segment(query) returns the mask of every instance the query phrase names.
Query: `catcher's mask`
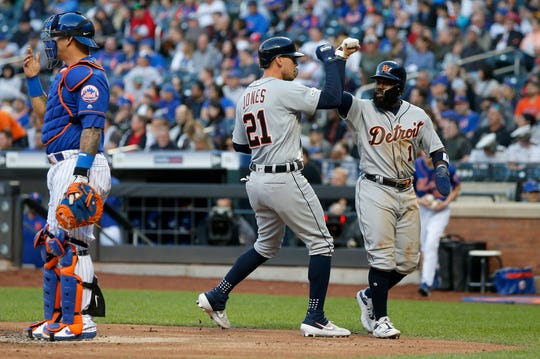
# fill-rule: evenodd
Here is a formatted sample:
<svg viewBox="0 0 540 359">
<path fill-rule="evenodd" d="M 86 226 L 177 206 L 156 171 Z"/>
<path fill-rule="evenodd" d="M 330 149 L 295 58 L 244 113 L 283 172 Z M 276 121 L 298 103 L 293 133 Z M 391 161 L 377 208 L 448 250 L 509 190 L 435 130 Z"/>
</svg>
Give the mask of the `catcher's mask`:
<svg viewBox="0 0 540 359">
<path fill-rule="evenodd" d="M 377 67 L 375 75 L 371 76 L 372 79 L 386 80 L 396 85 L 387 89 L 383 89 L 376 87 L 373 93 L 373 100 L 376 106 L 385 109 L 389 109 L 393 107 L 405 90 L 407 74 L 405 70 L 401 65 L 394 61 L 382 61 Z"/>
<path fill-rule="evenodd" d="M 65 13 L 53 15 L 45 20 L 41 34 L 41 40 L 43 41 L 48 62 L 48 68 L 51 69 L 60 65 L 63 61 L 57 58 L 57 49 L 56 38 L 65 37 L 74 37 L 75 40 L 89 48 L 97 48 L 99 47 L 93 38 L 95 33 L 94 26 L 91 21 L 79 12 L 68 12 Z"/>
</svg>

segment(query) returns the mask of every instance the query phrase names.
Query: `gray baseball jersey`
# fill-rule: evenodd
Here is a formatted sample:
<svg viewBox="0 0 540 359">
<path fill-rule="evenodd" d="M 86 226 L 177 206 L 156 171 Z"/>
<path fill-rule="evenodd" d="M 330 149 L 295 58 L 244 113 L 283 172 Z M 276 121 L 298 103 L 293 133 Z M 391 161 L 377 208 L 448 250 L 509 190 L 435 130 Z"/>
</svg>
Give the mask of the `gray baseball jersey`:
<svg viewBox="0 0 540 359">
<path fill-rule="evenodd" d="M 274 78 L 263 78 L 252 83 L 246 90 L 237 105 L 235 127 L 233 133 L 233 142 L 240 144 L 248 144 L 252 151 L 252 164 L 268 166 L 289 163 L 302 160 L 302 155 L 300 139 L 301 131 L 301 112 L 312 115 L 316 110 L 321 91 L 295 82 L 281 80 Z M 256 170 L 252 171 L 246 184 L 246 190 L 257 221 L 258 237 L 254 247 L 257 252 L 268 259 L 275 256 L 281 247 L 285 229 L 285 225 L 289 226 L 306 245 L 310 255 L 330 255 L 333 251 L 333 240 L 326 226 L 323 209 L 313 189 L 299 170 L 282 173 L 268 173 Z"/>
<path fill-rule="evenodd" d="M 360 159 L 360 168 L 365 173 L 381 175 L 390 178 L 408 178 L 413 176 L 415 168 L 416 152 L 419 147 L 428 154 L 443 147 L 442 143 L 433 128 L 432 121 L 422 109 L 404 101 L 396 115 L 388 111 L 381 111 L 377 109 L 372 100 L 353 98 L 353 103 L 345 120 L 353 130 L 356 137 Z"/>
<path fill-rule="evenodd" d="M 237 104 L 235 127 L 233 133 L 233 142 L 240 144 L 248 144 L 252 151 L 252 162 L 256 164 L 280 164 L 302 159 L 300 139 L 301 132 L 300 121 L 302 112 L 311 115 L 315 113 L 321 91 L 315 88 L 310 88 L 292 81 L 286 81 L 275 78 L 269 77 L 260 79 L 249 85 Z"/>
<path fill-rule="evenodd" d="M 432 121 L 422 109 L 403 100 L 397 114 L 377 109 L 372 100 L 364 100 L 353 97 L 352 105 L 344 119 L 352 129 L 357 142 L 360 159 L 360 167 L 362 174 L 358 180 L 356 188 L 356 207 L 360 228 L 364 238 L 368 261 L 373 268 L 390 271 L 395 270 L 404 274 L 412 272 L 418 264 L 420 253 L 420 221 L 417 200 L 412 184 L 412 179 L 415 169 L 416 152 L 419 147 L 429 154 L 444 147 L 434 129 Z M 399 189 L 366 179 L 364 174 L 377 175 L 392 179 L 411 179 L 411 185 L 406 189 Z"/>
</svg>

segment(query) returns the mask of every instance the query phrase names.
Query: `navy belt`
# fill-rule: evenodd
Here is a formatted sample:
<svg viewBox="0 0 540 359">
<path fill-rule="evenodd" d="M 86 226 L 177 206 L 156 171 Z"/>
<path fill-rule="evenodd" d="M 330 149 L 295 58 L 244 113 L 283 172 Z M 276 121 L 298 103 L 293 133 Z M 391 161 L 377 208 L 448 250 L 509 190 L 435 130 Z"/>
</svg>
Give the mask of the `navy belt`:
<svg viewBox="0 0 540 359">
<path fill-rule="evenodd" d="M 53 153 L 48 155 L 48 157 L 49 163 L 53 164 L 64 160 L 65 158 L 62 152 L 56 152 L 58 153 Z"/>
<path fill-rule="evenodd" d="M 261 172 L 268 173 L 283 173 L 301 170 L 305 167 L 302 161 L 296 160 L 296 161 L 283 164 L 269 165 L 259 165 L 251 163 L 249 167 L 251 171 Z"/>
<path fill-rule="evenodd" d="M 396 188 L 400 190 L 404 190 L 409 188 L 410 187 L 412 183 L 412 178 L 400 180 L 396 180 L 389 178 L 384 177 L 379 175 L 365 174 L 365 178 L 366 178 L 371 181 L 384 185 Z"/>
</svg>

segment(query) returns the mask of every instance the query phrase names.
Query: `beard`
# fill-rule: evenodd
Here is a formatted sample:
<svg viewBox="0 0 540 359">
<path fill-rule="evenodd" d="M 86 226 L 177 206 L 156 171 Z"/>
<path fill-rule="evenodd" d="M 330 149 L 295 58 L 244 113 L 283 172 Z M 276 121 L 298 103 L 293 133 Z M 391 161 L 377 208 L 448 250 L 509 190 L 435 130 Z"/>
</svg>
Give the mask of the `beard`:
<svg viewBox="0 0 540 359">
<path fill-rule="evenodd" d="M 377 107 L 386 110 L 391 110 L 399 105 L 399 97 L 400 95 L 398 86 L 395 86 L 390 89 L 384 90 L 377 88 L 374 91 L 372 99 Z"/>
</svg>

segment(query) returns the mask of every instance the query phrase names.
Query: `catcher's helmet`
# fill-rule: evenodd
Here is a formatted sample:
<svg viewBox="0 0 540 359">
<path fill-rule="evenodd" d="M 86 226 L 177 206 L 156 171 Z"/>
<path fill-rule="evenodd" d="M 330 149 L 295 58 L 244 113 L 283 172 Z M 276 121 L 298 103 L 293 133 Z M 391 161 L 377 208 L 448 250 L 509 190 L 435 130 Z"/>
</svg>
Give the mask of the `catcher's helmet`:
<svg viewBox="0 0 540 359">
<path fill-rule="evenodd" d="M 63 62 L 57 58 L 57 48 L 55 38 L 62 37 L 73 37 L 78 42 L 90 48 L 97 48 L 99 47 L 93 38 L 95 33 L 94 26 L 90 20 L 78 12 L 68 12 L 50 16 L 45 21 L 41 33 L 41 38 L 45 46 L 45 51 L 48 61 L 48 67 L 53 68 L 60 65 Z"/>
<path fill-rule="evenodd" d="M 278 56 L 302 57 L 304 54 L 300 52 L 296 51 L 296 46 L 289 38 L 285 37 L 273 37 L 266 40 L 260 45 L 258 50 L 259 64 L 261 68 L 265 68 L 269 67 L 272 61 Z"/>
<path fill-rule="evenodd" d="M 65 13 L 54 15 L 48 18 L 45 22 L 42 32 L 42 39 L 52 39 L 58 37 L 66 37 L 73 36 L 78 42 L 91 48 L 97 48 L 99 47 L 93 38 L 95 33 L 94 25 L 91 21 L 79 12 L 68 12 Z"/>
<path fill-rule="evenodd" d="M 383 78 L 394 80 L 399 86 L 399 91 L 401 94 L 405 90 L 407 74 L 405 69 L 401 65 L 394 61 L 382 61 L 377 67 L 375 75 L 371 76 L 372 79 Z"/>
</svg>

